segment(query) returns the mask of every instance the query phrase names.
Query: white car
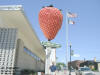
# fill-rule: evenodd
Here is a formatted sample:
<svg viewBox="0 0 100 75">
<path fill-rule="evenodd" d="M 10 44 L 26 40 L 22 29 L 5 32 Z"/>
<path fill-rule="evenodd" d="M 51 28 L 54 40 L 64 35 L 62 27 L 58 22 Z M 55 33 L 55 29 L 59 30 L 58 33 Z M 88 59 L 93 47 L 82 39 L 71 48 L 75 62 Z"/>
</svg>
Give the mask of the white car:
<svg viewBox="0 0 100 75">
<path fill-rule="evenodd" d="M 95 75 L 93 71 L 89 70 L 91 69 L 87 67 L 80 67 L 78 71 L 76 71 L 76 75 Z"/>
</svg>

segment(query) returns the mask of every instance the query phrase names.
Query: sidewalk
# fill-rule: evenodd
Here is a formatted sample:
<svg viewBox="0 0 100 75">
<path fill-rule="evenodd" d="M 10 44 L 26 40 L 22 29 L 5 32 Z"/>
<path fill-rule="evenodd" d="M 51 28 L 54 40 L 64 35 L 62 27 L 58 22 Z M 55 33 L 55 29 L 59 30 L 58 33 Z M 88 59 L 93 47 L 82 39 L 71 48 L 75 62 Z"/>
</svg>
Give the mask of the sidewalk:
<svg viewBox="0 0 100 75">
<path fill-rule="evenodd" d="M 69 71 L 60 71 L 55 74 L 57 75 L 69 75 Z M 72 72 L 71 75 L 75 75 L 75 72 Z"/>
</svg>

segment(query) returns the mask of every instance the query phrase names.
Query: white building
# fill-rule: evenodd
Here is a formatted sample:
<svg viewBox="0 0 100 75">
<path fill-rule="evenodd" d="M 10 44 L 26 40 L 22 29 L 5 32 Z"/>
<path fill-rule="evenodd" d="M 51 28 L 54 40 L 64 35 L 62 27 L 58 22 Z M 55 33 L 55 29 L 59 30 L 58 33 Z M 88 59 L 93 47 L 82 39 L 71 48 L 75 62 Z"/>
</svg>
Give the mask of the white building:
<svg viewBox="0 0 100 75">
<path fill-rule="evenodd" d="M 22 75 L 21 72 L 21 71 L 26 70 L 31 70 L 37 72 L 44 71 L 45 69 L 45 52 L 37 36 L 36 35 L 36 34 L 30 25 L 30 24 L 27 19 L 23 11 L 23 10 L 22 6 L 18 5 L 13 5 L 15 6 L 0 6 L 0 75 Z"/>
</svg>

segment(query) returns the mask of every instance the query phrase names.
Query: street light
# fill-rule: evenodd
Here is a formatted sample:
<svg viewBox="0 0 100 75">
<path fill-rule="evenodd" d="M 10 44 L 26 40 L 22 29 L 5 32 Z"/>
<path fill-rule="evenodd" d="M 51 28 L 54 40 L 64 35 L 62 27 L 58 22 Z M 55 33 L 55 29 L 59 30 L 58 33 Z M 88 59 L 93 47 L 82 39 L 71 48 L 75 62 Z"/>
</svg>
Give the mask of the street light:
<svg viewBox="0 0 100 75">
<path fill-rule="evenodd" d="M 70 68 L 69 75 L 71 75 L 71 55 L 72 53 L 71 48 L 72 46 L 70 42 Z"/>
</svg>

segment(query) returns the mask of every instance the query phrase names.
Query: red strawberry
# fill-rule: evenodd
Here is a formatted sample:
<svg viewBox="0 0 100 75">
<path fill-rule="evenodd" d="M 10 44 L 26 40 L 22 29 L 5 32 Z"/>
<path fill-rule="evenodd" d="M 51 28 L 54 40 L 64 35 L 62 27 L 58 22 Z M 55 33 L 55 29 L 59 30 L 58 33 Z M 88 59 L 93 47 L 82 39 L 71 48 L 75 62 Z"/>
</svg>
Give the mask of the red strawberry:
<svg viewBox="0 0 100 75">
<path fill-rule="evenodd" d="M 63 18 L 63 16 L 60 10 L 56 8 L 52 7 L 44 7 L 46 8 L 42 8 L 39 13 L 39 19 L 40 27 L 42 30 L 45 36 L 48 40 L 50 40 L 54 39 L 57 33 L 61 27 Z"/>
</svg>

